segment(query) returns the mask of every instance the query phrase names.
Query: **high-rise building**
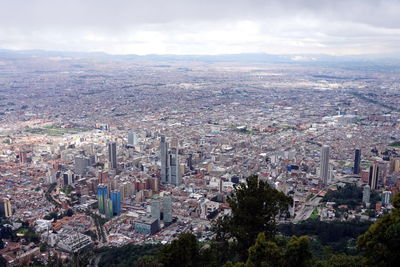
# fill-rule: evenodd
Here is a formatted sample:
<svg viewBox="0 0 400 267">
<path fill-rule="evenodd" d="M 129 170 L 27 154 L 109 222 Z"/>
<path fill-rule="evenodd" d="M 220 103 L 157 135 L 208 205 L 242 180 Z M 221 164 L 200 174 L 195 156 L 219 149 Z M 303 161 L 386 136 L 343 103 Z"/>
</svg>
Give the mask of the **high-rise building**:
<svg viewBox="0 0 400 267">
<path fill-rule="evenodd" d="M 176 148 L 174 148 L 170 150 L 168 154 L 169 156 L 168 177 L 169 183 L 176 185 L 180 185 L 181 181 L 179 166 L 178 149 Z"/>
<path fill-rule="evenodd" d="M 112 169 L 117 169 L 117 155 L 116 142 L 112 142 L 108 143 L 108 157 L 111 170 Z"/>
<path fill-rule="evenodd" d="M 371 189 L 369 185 L 365 185 L 363 191 L 363 195 L 362 199 L 363 203 L 370 203 L 370 193 Z"/>
<path fill-rule="evenodd" d="M 99 171 L 98 175 L 99 183 L 101 184 L 105 184 L 109 182 L 109 178 L 108 173 L 107 171 Z"/>
<path fill-rule="evenodd" d="M 98 205 L 99 212 L 104 214 L 105 212 L 105 203 L 108 198 L 107 186 L 103 184 L 99 184 L 98 187 L 97 193 Z"/>
<path fill-rule="evenodd" d="M 21 163 L 26 163 L 27 161 L 27 152 L 24 150 L 20 150 L 18 154 L 19 160 Z"/>
<path fill-rule="evenodd" d="M 112 191 L 111 192 L 112 208 L 114 216 L 115 215 L 120 215 L 121 211 L 121 194 L 120 190 L 114 190 Z"/>
<path fill-rule="evenodd" d="M 82 156 L 76 156 L 75 159 L 75 173 L 81 175 L 85 174 L 86 173 L 86 169 L 89 165 L 90 167 L 90 158 Z"/>
<path fill-rule="evenodd" d="M 161 181 L 162 183 L 166 183 L 170 182 L 168 179 L 168 164 L 169 166 L 168 157 L 168 144 L 166 141 L 165 136 L 161 136 L 160 147 L 160 152 L 161 170 Z"/>
<path fill-rule="evenodd" d="M 163 197 L 163 222 L 167 224 L 172 222 L 172 199 L 171 195 L 167 195 Z"/>
<path fill-rule="evenodd" d="M 379 174 L 379 167 L 377 163 L 375 162 L 370 166 L 369 177 L 369 181 L 368 183 L 371 189 L 372 190 L 376 190 L 378 186 Z"/>
<path fill-rule="evenodd" d="M 70 170 L 66 171 L 63 175 L 63 182 L 65 186 L 68 185 L 73 185 L 74 181 L 75 181 L 75 177 L 74 173 Z"/>
<path fill-rule="evenodd" d="M 11 201 L 7 198 L 2 198 L 4 199 L 0 199 L 0 217 L 7 217 L 5 218 L 12 216 L 12 212 Z"/>
<path fill-rule="evenodd" d="M 159 222 L 160 218 L 160 201 L 158 200 L 152 200 L 151 205 L 151 217 L 158 220 Z"/>
<path fill-rule="evenodd" d="M 328 184 L 329 172 L 329 146 L 324 145 L 321 149 L 320 171 L 320 177 L 323 182 L 324 186 Z"/>
<path fill-rule="evenodd" d="M 136 146 L 137 144 L 137 136 L 135 132 L 131 130 L 128 133 L 128 146 Z"/>
<path fill-rule="evenodd" d="M 189 169 L 189 170 L 193 170 L 193 155 L 191 154 L 189 154 L 187 160 L 187 165 Z"/>
<path fill-rule="evenodd" d="M 389 171 L 391 175 L 393 172 L 398 173 L 400 172 L 400 158 L 391 158 L 390 163 L 390 167 Z"/>
<path fill-rule="evenodd" d="M 107 219 L 111 219 L 112 218 L 114 214 L 113 207 L 113 201 L 111 199 L 107 198 L 105 201 L 105 214 Z"/>
<path fill-rule="evenodd" d="M 161 136 L 160 147 L 161 174 L 161 182 L 164 183 L 172 184 L 176 185 L 180 185 L 181 181 L 180 171 L 179 169 L 180 167 L 178 153 L 178 148 L 176 147 L 172 148 L 168 151 L 168 144 L 165 139 L 165 136 Z M 175 142 L 176 146 L 178 143 L 176 140 Z"/>
<path fill-rule="evenodd" d="M 386 205 L 391 203 L 392 192 L 390 191 L 383 191 L 382 194 L 382 200 L 383 204 L 387 204 Z"/>
<path fill-rule="evenodd" d="M 354 162 L 353 171 L 354 174 L 360 174 L 360 170 L 361 156 L 361 151 L 360 149 L 356 149 L 355 152 Z"/>
</svg>

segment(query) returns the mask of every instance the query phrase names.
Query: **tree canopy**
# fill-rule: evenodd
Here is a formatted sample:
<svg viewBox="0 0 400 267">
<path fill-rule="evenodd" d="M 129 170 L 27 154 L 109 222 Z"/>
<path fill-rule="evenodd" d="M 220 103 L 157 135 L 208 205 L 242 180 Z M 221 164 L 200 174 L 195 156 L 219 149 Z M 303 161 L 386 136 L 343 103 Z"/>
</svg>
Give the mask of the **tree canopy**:
<svg viewBox="0 0 400 267">
<path fill-rule="evenodd" d="M 394 208 L 390 214 L 386 214 L 372 225 L 370 227 L 367 232 L 359 236 L 357 244 L 360 249 L 364 252 L 370 264 L 377 266 L 398 266 L 400 259 L 400 252 L 399 254 L 400 246 L 400 192 L 394 197 L 393 204 Z"/>
<path fill-rule="evenodd" d="M 235 189 L 231 196 L 228 197 L 227 201 L 232 211 L 231 214 L 223 217 L 218 220 L 214 227 L 216 234 L 217 240 L 234 240 L 237 252 L 242 260 L 247 259 L 247 250 L 255 241 L 259 233 L 265 233 L 266 239 L 271 239 L 275 235 L 276 229 L 276 219 L 279 214 L 284 214 L 288 211 L 288 207 L 292 204 L 292 198 L 287 196 L 283 193 L 273 188 L 267 183 L 261 180 L 256 176 L 251 176 L 246 179 L 246 183 L 241 183 L 235 186 Z"/>
</svg>

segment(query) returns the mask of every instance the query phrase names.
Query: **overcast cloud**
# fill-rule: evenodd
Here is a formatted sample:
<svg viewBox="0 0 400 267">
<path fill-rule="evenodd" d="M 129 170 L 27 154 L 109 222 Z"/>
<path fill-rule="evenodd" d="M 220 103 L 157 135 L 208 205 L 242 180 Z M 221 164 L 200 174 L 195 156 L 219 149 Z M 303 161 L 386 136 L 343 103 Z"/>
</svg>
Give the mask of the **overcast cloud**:
<svg viewBox="0 0 400 267">
<path fill-rule="evenodd" d="M 277 54 L 322 53 L 339 55 L 346 54 L 391 53 L 400 54 L 400 0 L 236 0 L 73 0 L 0 0 L 0 48 L 13 49 L 31 49 L 81 51 L 101 51 L 114 54 L 197 54 L 252 53 L 257 52 Z"/>
</svg>

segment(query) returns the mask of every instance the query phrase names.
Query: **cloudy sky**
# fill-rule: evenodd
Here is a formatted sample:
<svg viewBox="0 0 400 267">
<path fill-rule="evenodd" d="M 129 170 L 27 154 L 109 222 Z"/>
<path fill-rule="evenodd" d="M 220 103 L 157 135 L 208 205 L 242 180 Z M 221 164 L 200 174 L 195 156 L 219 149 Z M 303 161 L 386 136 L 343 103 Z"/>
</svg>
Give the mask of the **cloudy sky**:
<svg viewBox="0 0 400 267">
<path fill-rule="evenodd" d="M 115 54 L 213 54 L 236 53 L 305 54 L 320 53 L 337 55 L 352 54 L 377 54 L 386 53 L 400 54 L 400 0 L 140 0 L 0 0 L 0 48 L 21 50 L 26 49 L 60 50 L 67 51 L 100 51 Z"/>
</svg>

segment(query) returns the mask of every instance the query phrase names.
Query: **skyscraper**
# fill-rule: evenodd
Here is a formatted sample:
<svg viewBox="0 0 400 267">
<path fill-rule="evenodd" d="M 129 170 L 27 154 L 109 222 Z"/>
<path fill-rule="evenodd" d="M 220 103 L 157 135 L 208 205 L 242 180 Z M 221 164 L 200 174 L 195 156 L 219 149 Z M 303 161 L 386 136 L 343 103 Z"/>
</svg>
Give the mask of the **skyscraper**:
<svg viewBox="0 0 400 267">
<path fill-rule="evenodd" d="M 163 220 L 165 224 L 171 223 L 172 221 L 172 199 L 171 195 L 165 195 L 163 199 Z"/>
<path fill-rule="evenodd" d="M 81 175 L 85 174 L 86 173 L 86 169 L 89 165 L 90 167 L 90 159 L 88 157 L 80 156 L 76 156 L 75 159 L 75 173 Z"/>
<path fill-rule="evenodd" d="M 98 206 L 99 212 L 104 214 L 105 212 L 105 203 L 107 198 L 108 200 L 107 186 L 103 184 L 99 184 L 98 187 L 97 194 L 98 202 Z"/>
<path fill-rule="evenodd" d="M 168 179 L 168 164 L 169 166 L 168 157 L 168 144 L 165 139 L 165 136 L 161 136 L 160 147 L 160 152 L 161 170 L 161 181 L 162 183 L 166 183 L 170 182 Z"/>
<path fill-rule="evenodd" d="M 121 211 L 121 194 L 120 190 L 113 190 L 111 193 L 112 206 L 113 214 L 116 215 L 120 215 Z"/>
<path fill-rule="evenodd" d="M 7 198 L 2 198 L 4 199 L 0 199 L 0 217 L 7 217 L 5 218 L 12 216 L 12 212 L 11 201 Z"/>
<path fill-rule="evenodd" d="M 383 191 L 382 194 L 382 200 L 383 204 L 385 204 L 386 205 L 391 203 L 391 199 L 392 193 L 391 191 Z"/>
<path fill-rule="evenodd" d="M 173 148 L 168 154 L 169 154 L 169 158 L 168 162 L 169 164 L 168 169 L 169 183 L 179 186 L 181 182 L 179 167 L 178 149 L 177 148 Z"/>
<path fill-rule="evenodd" d="M 365 185 L 363 191 L 363 195 L 362 200 L 364 204 L 365 202 L 365 204 L 370 202 L 370 193 L 371 189 L 369 185 Z"/>
<path fill-rule="evenodd" d="M 111 199 L 107 198 L 105 201 L 105 212 L 106 218 L 110 219 L 112 218 L 114 214 L 113 207 L 113 201 Z"/>
<path fill-rule="evenodd" d="M 187 160 L 187 165 L 189 169 L 189 170 L 193 170 L 193 155 L 191 154 L 189 154 Z"/>
<path fill-rule="evenodd" d="M 324 185 L 327 185 L 328 181 L 329 173 L 329 146 L 324 145 L 321 149 L 320 171 L 320 177 L 323 182 Z"/>
<path fill-rule="evenodd" d="M 356 149 L 355 152 L 354 164 L 353 171 L 354 174 L 360 174 L 360 169 L 361 155 L 361 151 L 360 149 Z"/>
<path fill-rule="evenodd" d="M 372 190 L 376 190 L 378 185 L 379 173 L 379 167 L 377 163 L 375 162 L 370 166 L 369 177 L 369 181 L 368 183 L 371 189 Z"/>
<path fill-rule="evenodd" d="M 151 217 L 158 220 L 159 222 L 160 218 L 160 201 L 158 200 L 152 200 L 151 205 Z"/>
<path fill-rule="evenodd" d="M 178 148 L 176 147 L 172 148 L 168 151 L 168 144 L 165 140 L 165 136 L 161 136 L 160 147 L 161 174 L 161 182 L 164 183 L 172 184 L 176 185 L 180 185 L 181 181 L 180 173 L 179 169 L 180 165 L 179 166 Z M 175 143 L 179 143 L 176 140 Z"/>
<path fill-rule="evenodd" d="M 135 132 L 131 130 L 128 133 L 128 146 L 136 146 L 137 144 L 137 136 Z"/>
<path fill-rule="evenodd" d="M 108 144 L 108 156 L 110 165 L 110 169 L 116 169 L 117 167 L 117 157 L 116 142 L 111 142 L 109 143 Z"/>
<path fill-rule="evenodd" d="M 63 175 L 63 181 L 65 186 L 68 185 L 73 185 L 74 181 L 75 181 L 75 177 L 74 173 L 70 170 L 66 171 Z"/>
</svg>

